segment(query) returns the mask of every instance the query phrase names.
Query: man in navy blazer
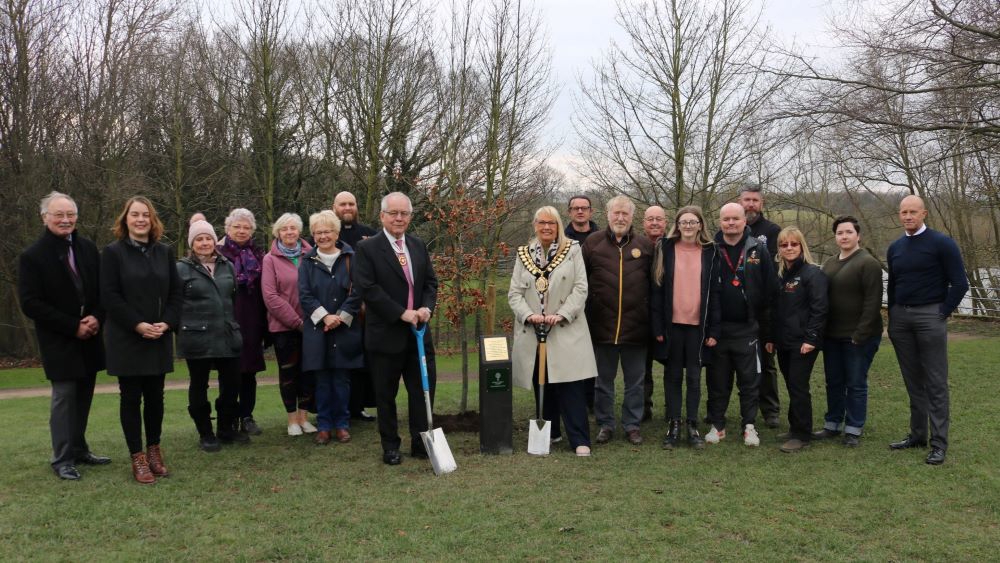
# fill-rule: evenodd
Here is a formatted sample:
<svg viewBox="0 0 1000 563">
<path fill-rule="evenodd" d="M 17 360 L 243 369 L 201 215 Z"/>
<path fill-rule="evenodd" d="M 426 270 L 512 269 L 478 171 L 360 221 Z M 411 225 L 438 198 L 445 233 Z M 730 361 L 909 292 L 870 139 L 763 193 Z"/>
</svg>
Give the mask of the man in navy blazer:
<svg viewBox="0 0 1000 563">
<path fill-rule="evenodd" d="M 66 480 L 81 479 L 76 464 L 101 465 L 111 462 L 109 458 L 92 454 L 85 438 L 97 371 L 104 369 L 104 348 L 101 334 L 104 312 L 99 299 L 99 255 L 95 244 L 76 233 L 77 207 L 71 196 L 53 191 L 41 200 L 40 211 L 45 230 L 40 238 L 22 253 L 19 259 L 18 285 L 20 305 L 25 315 L 33 320 L 44 370 L 52 386 L 50 425 L 53 453 L 51 464 L 57 476 Z"/>
<path fill-rule="evenodd" d="M 365 346 L 369 353 L 378 413 L 378 424 L 383 452 L 383 463 L 396 466 L 401 462 L 396 403 L 401 374 L 408 393 L 409 425 L 412 457 L 428 457 L 418 433 L 428 430 L 424 404 L 417 345 L 410 327 L 428 322 L 436 303 L 438 282 L 425 244 L 417 238 L 405 233 L 412 219 L 413 208 L 410 200 L 404 193 L 394 192 L 382 198 L 380 216 L 383 229 L 371 237 L 359 242 L 356 249 L 353 281 L 367 307 L 365 322 Z M 433 348 L 429 330 L 424 338 L 431 398 L 433 403 L 436 378 Z"/>
</svg>

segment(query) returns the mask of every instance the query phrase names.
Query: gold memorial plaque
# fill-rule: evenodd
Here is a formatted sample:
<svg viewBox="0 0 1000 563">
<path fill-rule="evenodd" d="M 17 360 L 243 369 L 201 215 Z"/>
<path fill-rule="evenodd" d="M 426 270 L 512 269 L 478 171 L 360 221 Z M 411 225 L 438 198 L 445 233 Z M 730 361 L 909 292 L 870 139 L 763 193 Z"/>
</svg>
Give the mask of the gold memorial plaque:
<svg viewBox="0 0 1000 563">
<path fill-rule="evenodd" d="M 484 354 L 484 360 L 488 362 L 497 361 L 505 361 L 509 360 L 507 341 L 507 337 L 488 337 L 483 339 Z"/>
</svg>

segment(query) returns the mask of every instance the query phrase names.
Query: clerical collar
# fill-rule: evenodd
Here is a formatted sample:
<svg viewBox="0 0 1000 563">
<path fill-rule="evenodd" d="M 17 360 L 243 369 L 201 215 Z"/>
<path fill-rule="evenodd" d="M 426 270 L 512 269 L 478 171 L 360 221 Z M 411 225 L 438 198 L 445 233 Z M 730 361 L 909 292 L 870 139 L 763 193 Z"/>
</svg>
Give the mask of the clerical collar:
<svg viewBox="0 0 1000 563">
<path fill-rule="evenodd" d="M 910 237 L 917 236 L 923 233 L 927 228 L 926 224 L 923 224 L 919 230 L 911 235 L 910 233 L 904 230 L 904 234 L 908 237 Z"/>
</svg>

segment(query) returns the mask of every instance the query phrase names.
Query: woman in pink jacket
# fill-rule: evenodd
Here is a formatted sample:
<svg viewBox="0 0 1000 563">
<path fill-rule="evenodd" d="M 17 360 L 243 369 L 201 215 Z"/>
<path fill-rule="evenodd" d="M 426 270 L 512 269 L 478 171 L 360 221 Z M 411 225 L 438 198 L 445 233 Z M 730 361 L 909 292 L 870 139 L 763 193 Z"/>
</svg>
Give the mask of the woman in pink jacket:
<svg viewBox="0 0 1000 563">
<path fill-rule="evenodd" d="M 293 436 L 316 432 L 317 428 L 308 421 L 308 411 L 315 412 L 314 401 L 315 384 L 301 368 L 303 317 L 298 295 L 298 266 L 303 257 L 311 250 L 311 246 L 300 237 L 303 224 L 299 214 L 285 213 L 277 219 L 272 228 L 274 239 L 270 252 L 263 257 L 261 280 L 262 290 L 268 318 L 268 329 L 271 334 L 279 367 L 279 382 L 280 394 L 288 416 L 288 435 Z"/>
</svg>

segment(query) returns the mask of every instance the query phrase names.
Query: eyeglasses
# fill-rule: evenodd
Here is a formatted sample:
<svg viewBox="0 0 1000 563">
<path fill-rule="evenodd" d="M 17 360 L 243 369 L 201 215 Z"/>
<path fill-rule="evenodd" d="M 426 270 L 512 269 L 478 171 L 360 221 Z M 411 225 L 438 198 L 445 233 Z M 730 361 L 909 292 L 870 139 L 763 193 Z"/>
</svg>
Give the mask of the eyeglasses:
<svg viewBox="0 0 1000 563">
<path fill-rule="evenodd" d="M 657 217 L 648 217 L 644 218 L 645 223 L 646 222 L 651 222 L 656 223 L 665 222 L 666 220 L 665 218 Z"/>
<path fill-rule="evenodd" d="M 788 247 L 795 248 L 800 247 L 800 243 L 795 241 L 788 241 L 780 243 L 779 243 L 778 247 L 783 248 L 790 248 Z"/>
<path fill-rule="evenodd" d="M 576 212 L 587 211 L 591 209 L 591 207 L 589 206 L 577 206 L 575 207 L 571 207 L 568 209 L 572 212 Z"/>
<path fill-rule="evenodd" d="M 411 216 L 412 212 L 408 211 L 384 211 L 381 213 L 388 215 L 393 218 L 406 218 Z"/>
<path fill-rule="evenodd" d="M 329 230 L 324 230 L 320 231 L 315 231 L 312 233 L 314 237 L 329 236 L 337 233 L 337 231 Z"/>
<path fill-rule="evenodd" d="M 75 212 L 59 212 L 55 213 L 47 212 L 47 216 L 48 215 L 55 218 L 60 220 L 67 219 L 74 219 L 79 215 Z"/>
<path fill-rule="evenodd" d="M 682 227 L 693 227 L 697 226 L 701 224 L 701 221 L 693 220 L 695 221 L 679 221 L 677 224 Z"/>
<path fill-rule="evenodd" d="M 544 221 L 538 220 L 540 221 L 535 221 L 535 224 L 541 226 L 547 226 L 551 227 L 553 226 L 557 226 L 557 223 L 553 221 Z"/>
</svg>

